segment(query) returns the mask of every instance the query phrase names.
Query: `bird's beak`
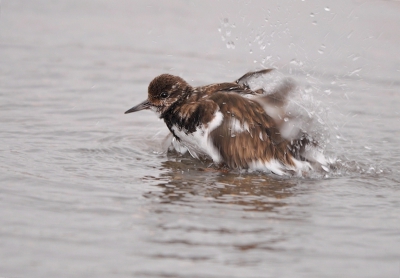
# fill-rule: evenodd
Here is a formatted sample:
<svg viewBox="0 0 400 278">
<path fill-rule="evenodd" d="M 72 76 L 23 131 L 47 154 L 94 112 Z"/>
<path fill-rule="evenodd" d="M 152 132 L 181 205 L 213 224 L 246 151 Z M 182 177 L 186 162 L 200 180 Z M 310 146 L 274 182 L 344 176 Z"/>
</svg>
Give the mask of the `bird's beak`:
<svg viewBox="0 0 400 278">
<path fill-rule="evenodd" d="M 151 104 L 150 103 L 148 100 L 146 100 L 141 103 L 131 108 L 124 113 L 126 114 L 139 111 L 141 110 L 150 109 Z"/>
</svg>

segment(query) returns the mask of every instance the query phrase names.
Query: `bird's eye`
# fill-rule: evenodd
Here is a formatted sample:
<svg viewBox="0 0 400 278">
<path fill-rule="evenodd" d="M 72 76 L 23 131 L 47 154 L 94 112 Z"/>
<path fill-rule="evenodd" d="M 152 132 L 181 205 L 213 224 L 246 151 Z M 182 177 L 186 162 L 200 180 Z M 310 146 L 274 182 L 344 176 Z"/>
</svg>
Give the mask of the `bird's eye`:
<svg viewBox="0 0 400 278">
<path fill-rule="evenodd" d="M 168 97 L 168 93 L 166 92 L 162 92 L 160 95 L 161 98 L 167 98 Z"/>
</svg>

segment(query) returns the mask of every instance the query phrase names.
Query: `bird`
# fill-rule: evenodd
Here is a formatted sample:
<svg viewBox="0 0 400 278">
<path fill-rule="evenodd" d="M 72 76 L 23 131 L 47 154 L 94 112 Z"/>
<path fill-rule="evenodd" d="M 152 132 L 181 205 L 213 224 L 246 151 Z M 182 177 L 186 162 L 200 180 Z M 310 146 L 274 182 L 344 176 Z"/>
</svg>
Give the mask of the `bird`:
<svg viewBox="0 0 400 278">
<path fill-rule="evenodd" d="M 293 82 L 287 81 L 277 88 L 272 93 L 268 94 L 262 89 L 251 89 L 249 83 L 252 79 L 257 78 L 272 71 L 274 69 L 264 69 L 259 71 L 249 72 L 233 82 L 226 82 L 194 87 L 190 85 L 183 78 L 169 74 L 162 74 L 154 78 L 148 86 L 148 95 L 147 99 L 126 111 L 125 114 L 146 110 L 150 110 L 156 113 L 158 117 L 164 121 L 172 135 L 172 144 L 177 151 L 184 153 L 188 151 L 193 158 L 200 159 L 204 158 L 212 160 L 214 165 L 231 169 L 245 169 L 266 172 L 281 176 L 286 175 L 301 175 L 305 172 L 311 171 L 315 165 L 320 166 L 327 171 L 326 160 L 318 149 L 318 142 L 305 132 L 299 129 L 287 136 L 281 132 L 283 126 L 290 115 L 285 114 L 285 107 L 289 92 L 293 90 L 294 86 Z"/>
</svg>

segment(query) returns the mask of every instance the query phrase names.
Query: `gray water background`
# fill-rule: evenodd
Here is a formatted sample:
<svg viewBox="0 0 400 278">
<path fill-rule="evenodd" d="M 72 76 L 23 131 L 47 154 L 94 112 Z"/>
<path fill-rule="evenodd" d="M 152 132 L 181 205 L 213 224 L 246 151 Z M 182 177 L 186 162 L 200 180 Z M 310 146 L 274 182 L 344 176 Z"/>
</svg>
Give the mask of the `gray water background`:
<svg viewBox="0 0 400 278">
<path fill-rule="evenodd" d="M 0 21 L 0 277 L 400 277 L 400 134 L 399 130 L 400 86 L 400 1 L 153 1 L 1 0 Z M 162 141 L 168 132 L 164 124 L 148 111 L 124 116 L 124 111 L 146 98 L 148 82 L 157 75 L 166 72 L 181 76 L 194 85 L 234 80 L 246 72 L 265 67 L 273 67 L 296 80 L 302 90 L 312 96 L 313 114 L 321 117 L 329 135 L 326 152 L 338 158 L 343 167 L 326 177 L 281 179 L 260 173 L 221 173 L 207 169 L 208 164 L 189 158 L 163 152 Z"/>
</svg>

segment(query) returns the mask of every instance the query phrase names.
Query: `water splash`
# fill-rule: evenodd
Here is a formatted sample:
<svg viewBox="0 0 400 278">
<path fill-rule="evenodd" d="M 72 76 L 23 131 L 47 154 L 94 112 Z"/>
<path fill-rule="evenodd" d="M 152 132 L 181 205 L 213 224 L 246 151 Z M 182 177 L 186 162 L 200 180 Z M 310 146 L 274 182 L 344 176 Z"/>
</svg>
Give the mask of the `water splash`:
<svg viewBox="0 0 400 278">
<path fill-rule="evenodd" d="M 274 71 L 260 78 L 249 80 L 249 86 L 253 89 L 263 88 L 266 94 L 272 94 L 286 82 L 296 84 L 295 88 L 289 94 L 289 98 L 287 106 L 285 110 L 286 116 L 282 117 L 283 122 L 281 131 L 282 135 L 290 137 L 298 133 L 299 130 L 308 134 L 318 143 L 318 150 L 315 154 L 317 159 L 322 159 L 328 161 L 327 165 L 321 164 L 320 170 L 316 170 L 315 173 L 307 173 L 307 177 L 319 178 L 336 176 L 336 160 L 337 154 L 331 144 L 331 136 L 338 134 L 329 116 L 331 112 L 330 108 L 324 105 L 323 101 L 319 99 L 321 93 L 330 94 L 331 90 L 323 92 L 320 88 L 313 83 L 308 83 L 304 85 L 297 84 L 294 80 L 290 79 L 278 71 Z M 301 65 L 303 62 L 293 59 L 290 64 Z"/>
<path fill-rule="evenodd" d="M 304 65 L 305 64 L 301 61 L 295 60 L 297 59 L 292 59 L 290 62 L 291 65 L 294 65 L 300 67 Z"/>
<path fill-rule="evenodd" d="M 221 36 L 221 40 L 225 42 L 226 40 L 226 45 L 227 49 L 235 49 L 235 44 L 232 39 L 229 38 L 232 36 L 232 30 L 237 27 L 236 26 L 234 23 L 230 23 L 228 18 L 223 18 L 220 22 L 220 27 L 217 29 Z M 238 37 L 236 37 L 236 40 L 238 40 Z"/>
</svg>

